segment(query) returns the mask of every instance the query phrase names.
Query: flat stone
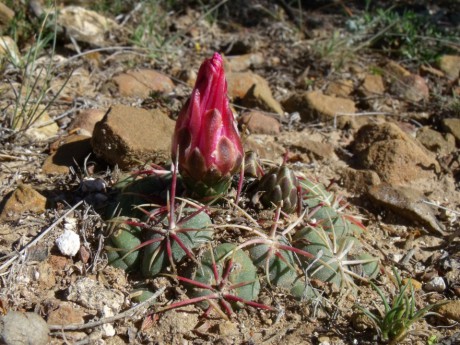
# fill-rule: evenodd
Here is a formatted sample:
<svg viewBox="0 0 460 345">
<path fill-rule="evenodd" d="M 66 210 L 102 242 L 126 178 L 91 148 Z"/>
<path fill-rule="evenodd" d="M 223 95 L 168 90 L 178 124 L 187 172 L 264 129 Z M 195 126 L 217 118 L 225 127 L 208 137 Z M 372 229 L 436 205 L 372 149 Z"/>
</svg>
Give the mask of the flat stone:
<svg viewBox="0 0 460 345">
<path fill-rule="evenodd" d="M 31 186 L 24 184 L 19 184 L 15 191 L 13 191 L 5 202 L 3 208 L 0 213 L 0 219 L 11 220 L 15 220 L 20 218 L 23 213 L 28 212 L 36 213 L 37 214 L 42 213 L 45 211 L 47 199 L 42 195 L 38 192 L 34 190 Z"/>
<path fill-rule="evenodd" d="M 76 6 L 68 6 L 60 9 L 57 21 L 58 25 L 65 28 L 66 33 L 78 41 L 84 42 L 96 46 L 105 46 L 109 43 L 106 38 L 106 34 L 119 25 L 113 20 L 103 16 L 94 11 L 88 10 L 82 7 Z"/>
<path fill-rule="evenodd" d="M 57 136 L 59 131 L 59 126 L 54 122 L 46 111 L 43 112 L 43 106 L 39 106 L 34 116 L 39 116 L 35 122 L 34 120 L 32 125 L 27 129 L 25 133 L 31 140 L 40 141 L 44 141 L 48 140 L 53 137 Z M 17 129 L 21 127 L 22 123 L 18 123 Z"/>
<path fill-rule="evenodd" d="M 445 304 L 440 306 L 436 311 L 440 314 L 450 319 L 455 321 L 460 322 L 460 300 L 453 300 L 449 301 Z"/>
<path fill-rule="evenodd" d="M 107 110 L 97 109 L 85 109 L 77 114 L 69 126 L 69 130 L 73 130 L 82 135 L 92 136 L 94 129 L 96 123 L 102 120 Z"/>
<path fill-rule="evenodd" d="M 371 170 L 357 170 L 349 167 L 345 167 L 341 172 L 341 184 L 348 190 L 355 193 L 360 194 L 367 192 L 369 188 L 379 185 L 381 181 L 378 175 L 375 171 Z"/>
<path fill-rule="evenodd" d="M 352 149 L 356 155 L 355 160 L 359 168 L 373 170 L 377 172 L 382 181 L 396 185 L 404 185 L 425 179 L 432 179 L 436 178 L 435 171 L 439 171 L 439 165 L 433 154 L 428 151 L 421 145 L 405 133 L 396 125 L 392 123 L 386 123 L 381 125 L 367 125 L 362 127 L 356 135 L 355 141 L 352 145 Z"/>
<path fill-rule="evenodd" d="M 354 102 L 348 99 L 325 95 L 318 91 L 310 91 L 308 92 L 298 93 L 293 95 L 284 102 L 283 105 L 288 112 L 298 111 L 300 114 L 303 121 L 308 122 L 318 120 L 329 122 L 337 120 L 337 115 L 344 114 L 353 114 L 357 111 Z"/>
<path fill-rule="evenodd" d="M 456 149 L 455 142 L 455 137 L 449 133 L 443 134 L 428 127 L 423 127 L 417 131 L 417 139 L 429 150 L 442 156 L 446 155 L 452 152 Z"/>
<path fill-rule="evenodd" d="M 443 55 L 439 60 L 438 64 L 440 69 L 445 73 L 448 78 L 453 80 L 460 77 L 460 56 L 458 55 Z"/>
<path fill-rule="evenodd" d="M 368 74 L 365 77 L 363 82 L 359 90 L 363 93 L 362 94 L 368 97 L 379 95 L 383 95 L 385 91 L 385 87 L 383 82 L 383 78 L 380 75 Z"/>
<path fill-rule="evenodd" d="M 45 159 L 42 169 L 45 174 L 66 174 L 70 172 L 70 167 L 75 167 L 76 164 L 80 165 L 83 164 L 84 160 L 92 151 L 91 144 L 91 138 L 87 136 L 74 134 L 64 138 L 64 139 L 52 145 L 58 146 L 57 150 Z"/>
<path fill-rule="evenodd" d="M 397 96 L 401 96 L 405 99 L 412 102 L 426 101 L 429 97 L 429 89 L 424 78 L 418 75 L 413 74 L 399 78 L 392 79 L 391 89 L 392 93 Z"/>
<path fill-rule="evenodd" d="M 285 147 L 289 148 L 290 151 L 303 153 L 308 156 L 308 161 L 324 160 L 329 161 L 337 161 L 338 159 L 335 153 L 333 145 L 329 143 L 315 140 L 308 139 L 308 133 L 304 132 L 299 132 L 295 133 L 289 132 L 284 132 L 277 138 L 279 143 Z"/>
<path fill-rule="evenodd" d="M 157 108 L 150 111 L 142 109 L 121 105 L 115 105 L 108 111 L 103 120 L 97 123 L 93 134 L 92 143 L 93 149 L 95 153 L 103 158 L 110 164 L 118 164 L 121 168 L 125 168 L 136 165 L 140 162 L 152 161 L 156 163 L 165 162 L 169 160 L 171 148 L 171 140 L 174 130 L 175 122 Z"/>
<path fill-rule="evenodd" d="M 265 61 L 265 59 L 262 53 L 251 53 L 249 54 L 238 55 L 232 56 L 228 56 L 224 57 L 225 61 L 225 67 L 227 71 L 238 72 L 246 71 L 251 68 L 255 68 L 259 67 L 263 65 Z"/>
<path fill-rule="evenodd" d="M 59 325 L 78 324 L 82 324 L 85 322 L 84 317 L 86 315 L 84 311 L 76 306 L 75 304 L 68 302 L 61 302 L 60 300 L 58 308 L 51 311 L 48 315 L 47 321 L 49 325 Z"/>
<path fill-rule="evenodd" d="M 406 69 L 396 62 L 394 61 L 389 61 L 384 67 L 386 74 L 390 76 L 390 78 L 402 78 L 411 75 L 411 72 Z"/>
<path fill-rule="evenodd" d="M 444 130 L 450 133 L 454 136 L 456 140 L 458 145 L 460 146 L 460 119 L 458 118 L 447 118 L 442 120 L 442 126 Z"/>
<path fill-rule="evenodd" d="M 259 111 L 250 111 L 243 114 L 239 119 L 239 126 L 244 125 L 251 133 L 256 134 L 271 134 L 275 135 L 280 133 L 280 124 L 278 120 Z"/>
<path fill-rule="evenodd" d="M 113 77 L 113 81 L 117 84 L 120 95 L 126 97 L 147 98 L 152 92 L 169 93 L 174 89 L 174 84 L 170 78 L 162 73 L 154 70 L 143 69 L 139 70 L 129 71 Z"/>
<path fill-rule="evenodd" d="M 336 80 L 338 81 L 333 81 L 329 83 L 325 91 L 325 94 L 328 95 L 347 98 L 354 90 L 354 85 L 352 80 Z"/>
<path fill-rule="evenodd" d="M 48 334 L 49 330 L 47 323 L 37 314 L 30 312 L 25 313 L 14 311 L 10 311 L 5 315 L 0 317 L 0 343 L 7 345 L 32 344 L 37 345 L 44 345 L 48 344 L 49 338 Z"/>
<path fill-rule="evenodd" d="M 244 107 L 255 108 L 257 107 L 263 110 L 274 112 L 280 115 L 284 114 L 283 110 L 279 102 L 274 99 L 268 83 L 264 78 L 252 72 L 232 72 L 227 74 L 228 90 L 229 97 L 235 100 L 239 100 Z"/>
<path fill-rule="evenodd" d="M 422 201 L 426 199 L 425 198 L 422 192 L 414 189 L 400 186 L 392 186 L 389 184 L 383 183 L 369 189 L 368 194 L 372 200 L 390 209 L 397 214 L 407 219 L 409 219 L 424 225 L 429 231 L 439 235 L 445 235 L 444 226 L 440 223 L 439 223 L 434 214 L 434 210 L 427 204 Z"/>
<path fill-rule="evenodd" d="M 14 11 L 4 4 L 2 3 L 0 3 L 0 28 L 5 29 L 7 28 L 10 22 L 14 17 L 15 15 Z"/>
</svg>

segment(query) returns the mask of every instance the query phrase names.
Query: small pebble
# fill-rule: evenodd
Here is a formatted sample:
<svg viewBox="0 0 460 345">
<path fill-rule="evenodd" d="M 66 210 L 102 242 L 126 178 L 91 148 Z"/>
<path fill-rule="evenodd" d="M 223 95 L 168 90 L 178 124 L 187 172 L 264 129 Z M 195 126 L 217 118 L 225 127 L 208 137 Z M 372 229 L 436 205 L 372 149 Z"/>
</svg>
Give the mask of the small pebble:
<svg viewBox="0 0 460 345">
<path fill-rule="evenodd" d="M 70 256 L 72 257 L 78 253 L 80 248 L 80 239 L 78 235 L 78 234 L 71 230 L 65 230 L 63 234 L 56 239 L 56 244 L 58 248 L 63 255 Z"/>
<path fill-rule="evenodd" d="M 445 290 L 446 289 L 446 285 L 443 278 L 441 277 L 433 277 L 430 281 L 425 284 L 425 290 L 430 291 L 441 292 Z"/>
</svg>

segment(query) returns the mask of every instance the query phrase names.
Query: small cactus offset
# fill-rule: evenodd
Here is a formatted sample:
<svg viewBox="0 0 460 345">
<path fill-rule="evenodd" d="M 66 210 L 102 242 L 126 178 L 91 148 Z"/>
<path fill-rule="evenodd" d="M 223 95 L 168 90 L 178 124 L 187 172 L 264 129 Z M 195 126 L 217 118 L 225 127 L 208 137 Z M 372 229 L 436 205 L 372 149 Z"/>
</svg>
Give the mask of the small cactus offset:
<svg viewBox="0 0 460 345">
<path fill-rule="evenodd" d="M 141 228 L 127 224 L 128 218 L 124 217 L 118 217 L 111 220 L 111 228 L 110 230 L 111 234 L 106 243 L 106 247 L 109 263 L 113 266 L 128 271 L 136 269 L 139 263 L 140 254 L 138 248 L 141 243 Z"/>
<path fill-rule="evenodd" d="M 260 195 L 260 202 L 266 207 L 272 207 L 272 205 L 278 206 L 281 205 L 283 211 L 290 213 L 294 212 L 296 209 L 298 201 L 298 180 L 292 170 L 285 166 L 273 168 L 261 178 L 258 187 L 258 192 Z"/>
</svg>

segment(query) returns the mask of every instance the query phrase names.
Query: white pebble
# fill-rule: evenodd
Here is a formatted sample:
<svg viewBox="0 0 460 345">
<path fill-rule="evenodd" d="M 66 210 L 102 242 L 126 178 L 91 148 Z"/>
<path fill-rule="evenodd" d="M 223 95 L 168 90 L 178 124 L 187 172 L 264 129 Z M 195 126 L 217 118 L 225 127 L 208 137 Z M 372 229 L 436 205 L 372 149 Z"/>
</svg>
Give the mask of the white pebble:
<svg viewBox="0 0 460 345">
<path fill-rule="evenodd" d="M 63 255 L 72 256 L 76 255 L 78 252 L 80 248 L 80 239 L 78 235 L 78 234 L 71 230 L 65 230 L 63 234 L 56 239 L 56 244 L 58 248 Z"/>
<path fill-rule="evenodd" d="M 430 291 L 442 292 L 443 291 L 446 289 L 446 285 L 444 279 L 441 277 L 433 277 L 430 281 L 426 283 L 425 288 L 425 290 Z"/>
</svg>

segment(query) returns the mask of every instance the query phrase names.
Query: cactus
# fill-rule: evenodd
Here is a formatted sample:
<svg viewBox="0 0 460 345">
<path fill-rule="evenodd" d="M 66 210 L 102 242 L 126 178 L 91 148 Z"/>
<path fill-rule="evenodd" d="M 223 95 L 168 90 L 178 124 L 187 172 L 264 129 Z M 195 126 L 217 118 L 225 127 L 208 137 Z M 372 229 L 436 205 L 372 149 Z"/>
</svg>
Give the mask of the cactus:
<svg viewBox="0 0 460 345">
<path fill-rule="evenodd" d="M 145 247 L 141 267 L 141 271 L 145 277 L 152 277 L 164 271 L 168 264 L 173 264 L 180 261 L 194 249 L 202 244 L 211 240 L 213 235 L 213 231 L 209 229 L 212 224 L 210 217 L 205 212 L 190 208 L 183 209 L 184 216 L 179 220 L 175 229 L 173 229 L 174 235 L 170 236 L 169 230 L 165 230 L 158 232 L 152 232 L 147 240 L 152 241 L 152 243 Z M 169 261 L 167 245 L 170 241 L 170 247 L 173 263 Z M 163 225 L 167 226 L 166 221 L 163 221 Z"/>
<path fill-rule="evenodd" d="M 212 309 L 216 310 L 222 317 L 232 316 L 234 308 L 239 308 L 245 305 L 268 310 L 274 310 L 270 307 L 253 301 L 258 297 L 260 286 L 256 268 L 246 253 L 241 250 L 238 250 L 234 244 L 224 243 L 212 248 L 204 253 L 200 261 L 193 270 L 190 271 L 190 278 L 186 277 L 176 276 L 177 280 L 187 283 L 191 295 L 196 297 L 187 300 L 174 303 L 159 311 L 163 311 L 191 304 L 197 304 L 206 309 L 204 316 L 208 316 Z M 220 304 L 215 303 L 216 299 Z"/>
<path fill-rule="evenodd" d="M 294 212 L 297 206 L 298 198 L 298 181 L 292 170 L 285 166 L 271 168 L 269 172 L 262 177 L 258 186 L 258 193 L 261 193 L 260 198 L 260 202 L 266 207 L 270 207 L 273 205 L 282 206 L 282 210 L 288 213 Z"/>
<path fill-rule="evenodd" d="M 115 267 L 129 271 L 135 269 L 139 263 L 139 250 L 138 248 L 141 243 L 140 235 L 141 231 L 139 227 L 133 226 L 126 223 L 129 218 L 123 217 L 118 217 L 111 220 L 112 226 L 110 230 L 111 234 L 106 244 L 106 247 L 109 264 Z"/>
<path fill-rule="evenodd" d="M 376 263 L 377 259 L 367 254 L 359 258 L 353 259 L 351 253 L 353 247 L 360 248 L 360 242 L 356 238 L 349 236 L 335 237 L 333 232 L 331 235 L 320 226 L 315 227 L 307 226 L 296 233 L 293 239 L 294 246 L 315 256 L 314 260 L 307 257 L 300 258 L 309 270 L 309 277 L 334 284 L 339 287 L 351 287 L 355 286 L 353 278 L 356 278 L 365 280 L 362 276 L 354 272 L 350 267 L 358 265 L 372 276 L 376 273 Z"/>
</svg>

